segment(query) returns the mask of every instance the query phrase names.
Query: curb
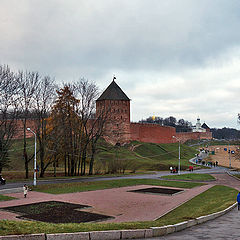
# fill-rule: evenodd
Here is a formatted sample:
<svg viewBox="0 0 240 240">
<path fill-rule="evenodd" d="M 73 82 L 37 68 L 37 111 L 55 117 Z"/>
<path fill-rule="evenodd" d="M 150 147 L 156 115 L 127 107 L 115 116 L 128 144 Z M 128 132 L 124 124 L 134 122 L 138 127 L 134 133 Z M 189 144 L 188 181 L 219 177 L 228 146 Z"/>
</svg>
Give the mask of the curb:
<svg viewBox="0 0 240 240">
<path fill-rule="evenodd" d="M 232 174 L 228 171 L 227 170 L 227 174 L 232 177 L 239 181 L 240 181 L 240 179 L 237 177 L 233 175 L 235 174 Z"/>
<path fill-rule="evenodd" d="M 237 203 L 234 204 L 227 208 L 221 211 L 211 214 L 203 216 L 198 217 L 198 218 L 171 225 L 164 226 L 160 227 L 151 227 L 148 229 L 121 230 L 98 231 L 86 232 L 68 233 L 46 234 L 38 234 L 20 235 L 16 235 L 0 236 L 0 240 L 69 240 L 99 240 L 97 239 L 106 240 L 113 240 L 128 239 L 145 238 L 158 237 L 166 235 L 170 233 L 177 232 L 182 230 L 193 226 L 199 224 L 212 220 L 227 213 L 237 206 Z"/>
</svg>

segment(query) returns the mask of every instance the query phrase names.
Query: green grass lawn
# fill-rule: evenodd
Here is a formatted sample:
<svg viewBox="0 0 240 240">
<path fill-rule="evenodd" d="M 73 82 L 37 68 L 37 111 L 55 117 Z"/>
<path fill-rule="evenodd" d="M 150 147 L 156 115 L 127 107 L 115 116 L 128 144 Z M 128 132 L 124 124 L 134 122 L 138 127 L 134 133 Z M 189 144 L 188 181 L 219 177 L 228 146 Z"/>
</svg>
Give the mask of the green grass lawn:
<svg viewBox="0 0 240 240">
<path fill-rule="evenodd" d="M 197 217 L 210 214 L 225 209 L 231 205 L 236 202 L 236 199 L 238 192 L 237 190 L 229 187 L 220 185 L 217 185 L 192 199 L 186 203 L 182 205 L 173 211 L 167 214 L 158 220 L 157 220 L 161 225 L 173 224 L 191 219 L 197 218 Z"/>
<path fill-rule="evenodd" d="M 12 141 L 12 145 L 9 151 L 10 164 L 10 168 L 8 169 L 15 170 L 19 170 L 17 171 L 23 170 L 25 169 L 24 165 L 23 152 L 23 139 L 15 139 Z M 29 156 L 32 156 L 34 153 L 34 138 L 27 138 L 27 149 Z M 29 169 L 33 169 L 33 161 L 29 163 Z"/>
<path fill-rule="evenodd" d="M 16 198 L 2 195 L 0 195 L 0 201 L 6 201 L 16 199 Z"/>
<path fill-rule="evenodd" d="M 75 183 L 53 184 L 40 185 L 31 188 L 35 191 L 38 191 L 47 193 L 56 194 L 70 193 L 77 192 L 89 191 L 114 188 L 130 186 L 146 184 L 146 185 L 167 186 L 172 187 L 187 188 L 191 188 L 203 185 L 200 183 L 187 182 L 173 181 L 169 181 L 153 179 L 121 179 L 117 180 L 107 180 L 103 181 L 85 182 Z"/>
<path fill-rule="evenodd" d="M 163 176 L 160 178 L 166 179 L 183 180 L 204 181 L 215 180 L 215 178 L 209 174 L 205 174 L 191 173 L 187 173 L 189 174 L 173 175 Z"/>
<path fill-rule="evenodd" d="M 173 224 L 191 219 L 204 215 L 210 214 L 224 209 L 236 202 L 237 190 L 224 186 L 215 186 L 202 193 L 174 210 L 159 219 L 155 221 L 136 222 L 116 223 L 92 223 L 70 224 L 51 224 L 32 221 L 10 221 L 4 220 L 0 221 L 0 235 L 22 234 L 39 233 L 58 233 L 79 232 L 94 231 L 109 230 L 132 229 L 141 229 L 145 228 L 162 226 L 170 224 Z"/>
</svg>

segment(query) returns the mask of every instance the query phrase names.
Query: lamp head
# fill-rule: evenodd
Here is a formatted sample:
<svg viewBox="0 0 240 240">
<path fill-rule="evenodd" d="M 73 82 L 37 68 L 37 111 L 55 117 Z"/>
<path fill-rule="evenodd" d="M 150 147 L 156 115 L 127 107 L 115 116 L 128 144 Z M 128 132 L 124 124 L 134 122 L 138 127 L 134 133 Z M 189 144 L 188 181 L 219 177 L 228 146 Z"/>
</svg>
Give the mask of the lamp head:
<svg viewBox="0 0 240 240">
<path fill-rule="evenodd" d="M 26 129 L 29 131 L 32 129 L 28 128 Z"/>
</svg>

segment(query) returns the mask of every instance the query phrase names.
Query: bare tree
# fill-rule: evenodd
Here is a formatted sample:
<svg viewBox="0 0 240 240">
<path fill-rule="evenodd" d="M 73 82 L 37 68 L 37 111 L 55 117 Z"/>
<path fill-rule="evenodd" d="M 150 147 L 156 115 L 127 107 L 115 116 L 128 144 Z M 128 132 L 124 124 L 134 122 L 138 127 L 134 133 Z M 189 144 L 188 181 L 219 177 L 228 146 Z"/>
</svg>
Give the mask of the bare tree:
<svg viewBox="0 0 240 240">
<path fill-rule="evenodd" d="M 77 97 L 78 99 L 79 97 L 78 113 L 81 119 L 82 129 L 79 136 L 80 140 L 79 156 L 78 166 L 81 166 L 81 175 L 85 175 L 86 173 L 86 165 L 87 151 L 88 147 L 92 140 L 92 138 L 94 134 L 94 128 L 97 126 L 96 121 L 92 124 L 94 120 L 93 121 L 93 116 L 95 112 L 95 101 L 99 93 L 97 86 L 93 83 L 91 83 L 87 80 L 86 79 L 82 79 L 80 80 L 74 84 L 75 88 L 75 93 Z M 92 163 L 93 165 L 93 160 Z"/>
<path fill-rule="evenodd" d="M 47 122 L 47 118 L 49 115 L 55 96 L 55 91 L 56 87 L 54 81 L 54 79 L 52 79 L 48 76 L 41 78 L 41 79 L 39 83 L 38 91 L 34 91 L 33 94 L 34 105 L 36 120 L 35 118 L 36 128 L 36 133 L 38 141 L 39 146 L 40 166 L 40 177 L 43 177 L 46 169 L 49 164 L 50 164 L 48 160 L 47 164 L 45 164 L 46 151 L 47 151 L 46 147 L 47 141 L 47 130 L 46 126 Z M 50 155 L 52 155 L 51 152 Z"/>
<path fill-rule="evenodd" d="M 9 162 L 8 153 L 9 149 L 11 145 L 11 141 L 15 133 L 16 127 L 16 120 L 18 111 L 18 90 L 19 90 L 14 73 L 10 69 L 8 66 L 0 66 L 0 174 L 3 168 L 3 167 L 7 167 Z"/>
<path fill-rule="evenodd" d="M 89 135 L 91 147 L 91 151 L 90 156 L 91 154 L 89 165 L 89 175 L 93 175 L 93 171 L 95 156 L 97 148 L 97 144 L 98 140 L 102 137 L 105 129 L 105 125 L 108 118 L 108 114 L 110 114 L 110 108 L 104 108 L 100 110 L 96 116 L 89 124 L 90 133 Z"/>
<path fill-rule="evenodd" d="M 92 156 L 89 164 L 89 172 L 91 175 L 93 171 L 94 157 L 96 150 L 96 146 L 98 139 L 102 136 L 104 121 L 103 115 L 99 115 L 95 118 L 95 101 L 98 94 L 98 89 L 96 85 L 84 79 L 82 79 L 72 84 L 66 84 L 57 92 L 58 96 L 52 109 L 50 119 L 52 123 L 50 129 L 51 134 L 50 145 L 55 149 L 56 155 L 55 157 L 60 157 L 64 162 L 66 175 L 85 175 L 88 161 L 87 156 Z M 54 138 L 57 134 L 58 145 L 54 144 Z M 62 146 L 59 149 L 58 146 Z"/>
<path fill-rule="evenodd" d="M 29 117 L 30 112 L 33 110 L 34 102 L 34 93 L 35 93 L 40 90 L 39 89 L 40 77 L 38 72 L 24 72 L 20 71 L 17 76 L 18 82 L 20 86 L 19 97 L 20 95 L 20 103 L 22 111 L 23 134 L 23 156 L 25 163 L 25 177 L 28 178 L 29 176 L 29 170 L 28 166 L 29 162 L 33 159 L 33 156 L 29 158 L 27 151 L 26 135 L 27 125 L 27 121 Z"/>
</svg>

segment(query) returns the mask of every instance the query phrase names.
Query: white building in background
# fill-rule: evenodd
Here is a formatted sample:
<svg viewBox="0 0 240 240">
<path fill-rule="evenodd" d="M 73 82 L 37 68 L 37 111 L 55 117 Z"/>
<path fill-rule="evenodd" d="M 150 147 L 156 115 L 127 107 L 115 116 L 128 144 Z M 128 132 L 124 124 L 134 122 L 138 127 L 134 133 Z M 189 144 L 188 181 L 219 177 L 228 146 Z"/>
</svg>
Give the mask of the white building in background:
<svg viewBox="0 0 240 240">
<path fill-rule="evenodd" d="M 208 131 L 204 128 L 202 126 L 200 122 L 200 118 L 198 116 L 196 126 L 193 126 L 192 128 L 192 132 L 205 132 Z"/>
</svg>

